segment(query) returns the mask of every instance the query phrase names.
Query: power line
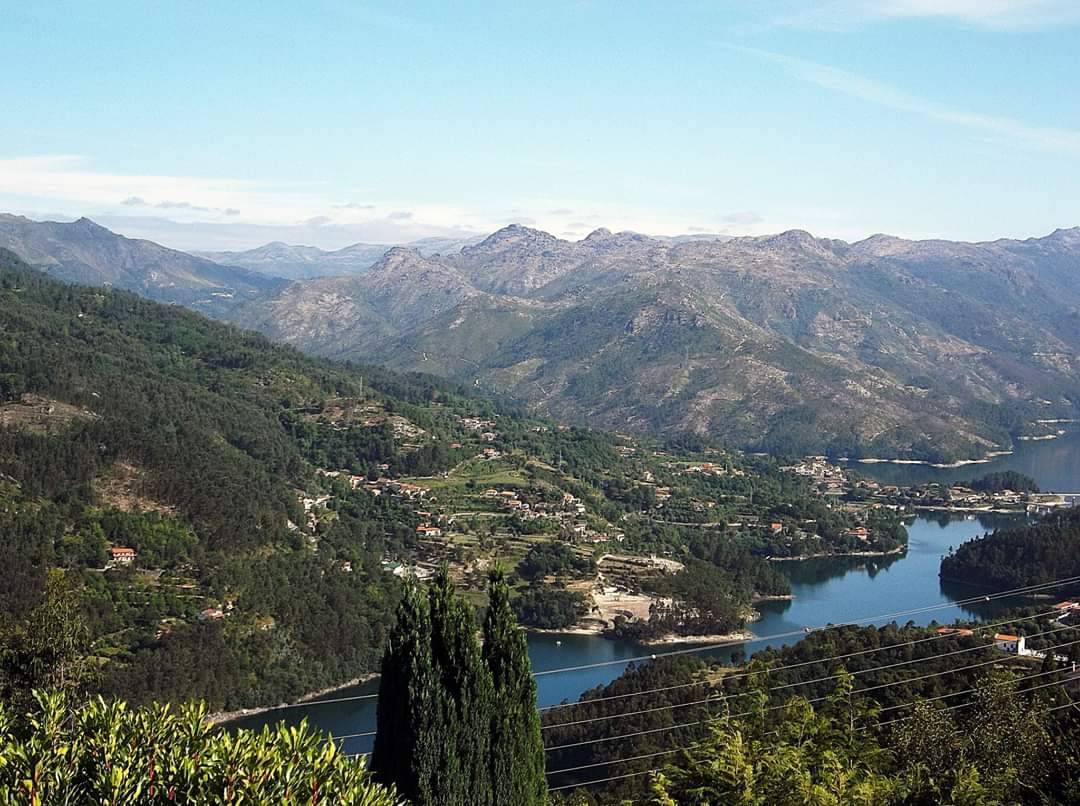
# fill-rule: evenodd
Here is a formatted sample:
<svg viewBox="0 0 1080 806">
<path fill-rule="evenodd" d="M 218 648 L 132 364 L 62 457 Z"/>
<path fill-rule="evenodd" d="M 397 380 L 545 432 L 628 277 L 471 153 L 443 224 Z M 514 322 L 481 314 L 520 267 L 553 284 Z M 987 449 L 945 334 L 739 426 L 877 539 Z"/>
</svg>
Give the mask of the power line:
<svg viewBox="0 0 1080 806">
<path fill-rule="evenodd" d="M 368 737 L 376 735 L 377 731 L 370 731 L 366 732 L 339 735 L 332 735 L 332 739 L 335 741 L 341 741 L 358 738 Z"/>
<path fill-rule="evenodd" d="M 794 663 L 727 675 L 715 682 L 719 685 L 748 677 L 767 675 L 786 670 L 813 665 L 823 665 L 832 661 L 892 650 L 947 638 L 952 634 L 936 634 L 927 637 L 846 653 Z M 542 713 L 560 708 L 589 705 L 596 703 L 711 684 L 715 681 L 697 680 L 691 682 L 641 691 L 636 691 L 544 707 L 539 709 Z M 972 629 L 983 630 L 990 629 L 1008 624 L 1013 624 L 1053 615 L 1058 611 L 1050 610 L 1030 616 L 1006 619 L 996 622 L 981 624 Z M 923 659 L 914 659 L 885 666 L 870 667 L 850 673 L 856 675 L 879 669 L 888 668 L 918 662 Z M 986 648 L 985 645 L 960 650 L 935 657 L 944 657 L 950 654 L 958 654 Z M 836 676 L 800 683 L 790 683 L 774 689 L 825 681 Z M 1070 629 L 1066 626 L 1059 629 Z"/>
<path fill-rule="evenodd" d="M 619 739 L 625 739 L 673 730 L 699 726 L 707 724 L 709 720 L 696 721 L 638 731 L 606 737 L 553 746 L 544 749 L 548 752 L 584 746 Z"/>
<path fill-rule="evenodd" d="M 752 644 L 804 635 L 817 630 L 833 627 L 856 626 L 866 622 L 893 620 L 899 617 L 913 615 L 999 599 L 1004 597 L 1024 594 L 1075 583 L 1080 580 L 1080 576 L 1072 577 L 1032 586 L 1027 586 L 971 598 L 890 613 L 864 617 L 854 620 L 837 624 L 829 624 L 749 639 L 729 640 L 660 653 L 623 659 L 617 659 L 535 672 L 532 676 L 537 677 L 571 671 L 581 671 L 615 665 L 623 665 L 641 661 L 648 661 L 660 658 L 708 651 L 729 646 Z"/>
<path fill-rule="evenodd" d="M 587 782 L 551 787 L 547 790 L 550 792 L 589 786 L 596 784 L 656 773 L 659 769 L 652 769 L 642 771 L 614 776 Z"/>
<path fill-rule="evenodd" d="M 921 702 L 935 702 L 957 696 L 979 692 L 979 687 L 945 694 L 879 709 L 879 713 L 913 706 Z M 1064 670 L 1055 669 L 1021 677 L 1020 681 L 1024 681 L 1043 677 L 1053 674 L 1062 674 Z M 877 727 L 882 727 L 911 719 L 910 716 L 890 720 L 883 723 L 879 723 Z M 1025 693 L 1052 685 L 1056 685 L 1066 681 L 1055 680 L 1043 685 L 1024 690 Z M 973 704 L 969 702 L 954 706 L 947 707 L 940 710 L 948 711 L 967 706 Z M 993 683 L 986 687 L 995 687 L 1004 683 Z"/>
<path fill-rule="evenodd" d="M 733 693 L 696 700 L 607 715 L 543 726 L 542 730 L 573 726 L 681 708 L 722 702 L 734 697 L 746 696 L 746 693 Z M 900 680 L 859 689 L 859 694 L 911 682 L 915 682 L 946 674 L 984 666 L 1001 662 L 1001 658 L 993 658 L 987 661 L 919 676 L 904 678 Z M 807 681 L 803 684 L 838 679 L 843 675 L 834 675 L 817 681 Z M 1076 644 L 1080 644 L 1080 640 L 1069 642 L 1054 648 L 1062 648 Z M 777 687 L 777 689 L 786 688 L 802 684 L 794 683 Z M 929 656 L 919 662 L 947 656 Z M 819 697 L 808 702 L 821 701 L 827 697 Z M 784 705 L 770 707 L 765 710 L 774 710 Z M 1040 633 L 1033 637 L 1047 633 Z"/>
<path fill-rule="evenodd" d="M 703 741 L 688 745 L 650 753 L 547 771 L 546 775 L 554 775 L 658 757 L 691 750 L 704 746 L 708 743 Z M 590 786 L 637 775 L 651 774 L 659 771 L 657 768 L 636 773 L 609 777 L 592 781 L 549 788 L 549 791 L 555 791 Z M 947 697 L 978 691 L 978 687 L 940 697 L 916 700 L 897 707 L 912 706 L 919 702 L 929 702 Z M 1061 672 L 1059 669 L 1020 677 L 1019 683 Z M 1063 681 L 1054 680 L 1019 692 L 1025 694 L 1056 685 L 1060 685 Z M 940 709 L 939 712 L 951 711 L 972 706 L 972 701 Z M 914 718 L 910 716 L 877 724 L 877 729 L 900 722 L 907 721 Z M 1076 702 L 1069 702 L 1046 710 L 1052 712 L 1068 707 L 1076 707 Z M 999 683 L 991 683 L 986 687 L 997 687 L 1015 681 L 1003 681 Z M 776 734 L 780 731 L 770 731 L 760 738 Z"/>
<path fill-rule="evenodd" d="M 874 616 L 870 616 L 847 622 L 818 626 L 814 631 L 831 627 L 856 626 L 863 623 L 894 619 L 903 616 L 951 608 L 1054 588 L 1080 582 L 1080 575 L 1050 582 L 1008 590 L 962 600 Z M 533 672 L 533 676 L 537 677 L 570 671 L 577 671 L 613 665 L 626 664 L 672 656 L 706 651 L 727 646 L 752 644 L 806 635 L 805 629 L 746 639 L 698 645 L 694 647 L 649 655 Z M 326 704 L 334 704 L 378 698 L 378 692 L 324 700 L 311 700 L 274 706 L 267 712 L 280 711 Z M 566 703 L 545 708 L 565 707 L 579 703 Z M 807 664 L 820 662 L 808 660 Z M 744 674 L 757 674 L 757 671 Z"/>
<path fill-rule="evenodd" d="M 732 693 L 723 696 L 639 711 L 608 715 L 594 719 L 562 723 L 544 727 L 563 727 L 633 715 L 701 704 L 711 704 L 739 696 L 746 696 L 742 693 Z M 881 666 L 870 667 L 850 673 L 852 676 L 915 664 L 974 651 L 990 649 L 990 645 L 980 645 L 922 658 L 911 659 Z M 549 747 L 546 751 L 564 749 L 613 740 L 701 725 L 706 721 L 702 720 L 670 726 L 587 741 Z M 879 686 L 859 690 L 854 693 L 861 693 L 904 683 L 913 682 L 949 673 L 956 672 L 1000 662 L 1001 658 L 995 658 L 985 662 L 959 667 L 912 678 L 908 678 Z M 807 681 L 797 681 L 768 688 L 766 694 L 798 686 L 807 685 L 838 679 L 843 675 L 832 675 Z M 864 653 L 847 653 L 817 660 L 768 669 L 761 672 L 747 673 L 742 676 L 767 672 L 775 672 L 810 664 L 825 663 L 831 660 Z M 983 625 L 979 629 L 986 629 L 1001 625 L 1031 620 L 1053 614 L 1057 611 L 1052 610 L 1030 616 Z M 351 739 L 370 737 L 376 735 L 376 731 L 362 732 L 332 736 L 333 741 L 343 741 Z M 872 651 L 880 651 L 900 648 L 932 639 L 924 638 L 876 648 Z M 1066 625 L 1055 629 L 1033 634 L 1025 637 L 1034 638 L 1075 628 Z M 642 694 L 668 690 L 677 686 L 636 693 Z M 1061 645 L 1053 649 L 1072 645 L 1078 641 Z M 902 706 L 892 706 L 881 710 L 891 710 Z M 720 681 L 722 683 L 736 676 L 729 676 Z M 809 702 L 817 702 L 827 698 L 817 698 Z M 700 681 L 690 685 L 699 685 L 706 681 Z M 946 636 L 933 636 L 934 640 Z M 775 710 L 778 706 L 773 706 L 770 710 Z M 738 714 L 734 717 L 748 714 Z"/>
<path fill-rule="evenodd" d="M 570 743 L 546 748 L 546 752 L 583 746 L 672 730 L 705 725 L 711 720 L 707 718 L 692 722 L 688 722 L 677 725 L 627 733 Z M 987 661 L 932 673 L 916 677 L 905 678 L 895 681 L 852 691 L 852 694 L 863 694 L 961 671 L 968 670 L 1002 662 L 1003 658 L 995 658 Z M 726 699 L 718 697 L 670 706 L 666 706 L 571 723 L 562 725 L 581 724 L 625 716 L 639 715 L 643 713 L 652 713 L 686 706 L 711 704 Z M 788 706 L 788 701 L 764 708 L 727 715 L 728 718 L 737 718 L 772 711 L 780 710 Z M 824 695 L 806 700 L 806 704 L 813 704 L 829 700 L 832 695 Z M 1052 650 L 1080 644 L 1080 639 L 1050 648 Z M 931 656 L 928 660 L 938 656 Z"/>
<path fill-rule="evenodd" d="M 619 763 L 642 760 L 694 749 L 704 746 L 707 742 L 699 742 L 691 745 L 629 757 L 606 761 L 597 762 L 545 772 L 546 775 L 556 775 Z"/>
</svg>

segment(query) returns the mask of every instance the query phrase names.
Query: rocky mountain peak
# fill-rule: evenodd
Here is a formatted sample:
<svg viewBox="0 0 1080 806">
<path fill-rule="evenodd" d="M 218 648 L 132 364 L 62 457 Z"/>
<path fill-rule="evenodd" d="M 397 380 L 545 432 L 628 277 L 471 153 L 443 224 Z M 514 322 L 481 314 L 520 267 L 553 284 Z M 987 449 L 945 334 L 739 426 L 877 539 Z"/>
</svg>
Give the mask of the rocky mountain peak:
<svg viewBox="0 0 1080 806">
<path fill-rule="evenodd" d="M 559 241 L 554 235 L 518 224 L 511 224 L 493 233 L 475 246 L 468 246 L 462 249 L 462 254 L 482 254 L 486 252 L 501 251 L 511 248 L 547 247 Z"/>
<path fill-rule="evenodd" d="M 1080 226 L 1069 228 L 1058 228 L 1045 239 L 1070 246 L 1080 246 Z"/>
<path fill-rule="evenodd" d="M 115 234 L 95 222 L 87 217 L 81 217 L 71 224 L 72 228 L 89 234 L 108 235 L 117 238 L 124 238 L 124 236 Z"/>
<path fill-rule="evenodd" d="M 818 242 L 809 232 L 799 229 L 793 229 L 769 236 L 765 236 L 758 240 L 762 243 L 770 245 L 783 246 L 794 246 L 804 248 L 810 246 L 816 246 Z"/>
<path fill-rule="evenodd" d="M 871 256 L 888 256 L 902 253 L 910 250 L 911 242 L 888 234 L 877 233 L 853 244 L 852 249 L 859 254 Z"/>
<path fill-rule="evenodd" d="M 401 246 L 395 246 L 388 249 L 383 255 L 372 267 L 373 270 L 384 270 L 396 268 L 409 263 L 424 260 L 423 256 L 416 250 Z"/>
</svg>

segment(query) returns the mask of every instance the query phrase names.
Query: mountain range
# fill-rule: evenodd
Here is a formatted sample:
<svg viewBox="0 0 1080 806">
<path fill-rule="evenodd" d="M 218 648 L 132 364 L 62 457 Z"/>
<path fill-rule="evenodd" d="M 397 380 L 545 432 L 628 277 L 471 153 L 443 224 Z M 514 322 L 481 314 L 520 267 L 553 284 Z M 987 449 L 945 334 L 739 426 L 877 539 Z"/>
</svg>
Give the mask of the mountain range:
<svg viewBox="0 0 1080 806">
<path fill-rule="evenodd" d="M 21 216 L 0 214 L 0 248 L 7 248 L 28 263 L 54 277 L 67 282 L 109 286 L 133 291 L 156 301 L 183 304 L 212 315 L 219 314 L 237 302 L 253 296 L 272 292 L 285 284 L 283 280 L 236 266 L 226 265 L 162 246 L 150 241 L 123 237 L 84 217 L 72 222 L 37 222 Z"/>
<path fill-rule="evenodd" d="M 354 274 L 367 270 L 393 246 L 385 244 L 356 243 L 338 250 L 326 251 L 312 246 L 292 245 L 277 241 L 247 251 L 197 252 L 198 256 L 223 264 L 242 267 L 273 276 L 298 279 Z M 456 251 L 465 246 L 478 242 L 483 238 L 463 239 L 433 237 L 410 242 L 409 247 L 425 255 Z"/>
<path fill-rule="evenodd" d="M 853 244 L 794 231 L 764 237 L 667 239 L 601 229 L 574 243 L 525 226 L 510 225 L 474 244 L 390 248 L 364 268 L 379 247 L 360 245 L 329 253 L 276 244 L 218 259 L 257 263 L 268 287 L 237 296 L 211 313 L 321 356 L 374 361 L 396 368 L 429 372 L 509 395 L 561 420 L 642 432 L 687 432 L 719 437 L 744 448 L 769 451 L 954 461 L 1012 447 L 1016 438 L 1049 435 L 1052 421 L 1080 415 L 1080 229 L 1059 230 L 1044 238 L 986 242 L 912 241 L 879 234 Z M 300 257 L 323 266 L 355 256 L 349 272 L 286 283 L 278 281 Z"/>
<path fill-rule="evenodd" d="M 527 227 L 511 226 L 455 253 L 431 255 L 396 247 L 361 275 L 300 283 L 233 309 L 231 319 L 319 355 L 376 360 L 392 367 L 430 372 L 510 394 L 560 418 L 604 427 L 644 431 L 686 431 L 719 436 L 746 448 L 951 461 L 1009 448 L 1016 437 L 1043 435 L 1035 421 L 1074 417 L 1080 389 L 1076 351 L 1080 344 L 1080 230 L 1059 230 L 1046 238 L 974 244 L 939 241 L 911 241 L 880 235 L 855 243 L 813 237 L 799 230 L 766 237 L 675 243 L 638 234 L 598 231 L 575 243 Z"/>
</svg>

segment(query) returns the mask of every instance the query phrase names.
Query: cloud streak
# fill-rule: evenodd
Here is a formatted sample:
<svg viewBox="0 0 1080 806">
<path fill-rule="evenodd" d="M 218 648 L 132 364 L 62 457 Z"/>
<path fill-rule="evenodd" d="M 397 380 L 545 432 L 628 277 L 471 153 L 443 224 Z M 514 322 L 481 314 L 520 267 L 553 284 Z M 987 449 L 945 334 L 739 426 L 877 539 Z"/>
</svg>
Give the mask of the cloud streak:
<svg viewBox="0 0 1080 806">
<path fill-rule="evenodd" d="M 834 0 L 826 3 L 799 3 L 797 9 L 781 16 L 776 20 L 779 24 L 800 27 L 843 29 L 868 22 L 925 19 L 945 20 L 983 29 L 1003 31 L 1031 31 L 1080 23 L 1080 4 L 1073 0 Z"/>
<path fill-rule="evenodd" d="M 796 79 L 857 99 L 991 135 L 1010 141 L 1014 144 L 1045 151 L 1080 154 L 1080 131 L 1031 125 L 1015 119 L 965 111 L 911 93 L 903 89 L 838 68 L 761 49 L 731 45 L 730 48 L 779 65 Z"/>
<path fill-rule="evenodd" d="M 349 191 L 315 183 L 303 185 L 201 177 L 126 175 L 92 170 L 81 157 L 51 156 L 0 159 L 0 211 L 10 211 L 41 219 L 69 220 L 85 215 L 130 236 L 147 238 L 179 249 L 246 249 L 277 240 L 335 249 L 357 242 L 404 243 L 428 237 L 466 238 L 491 232 L 511 222 L 532 226 L 566 237 L 577 238 L 599 226 L 659 235 L 685 234 L 689 225 L 735 234 L 761 234 L 799 227 L 852 238 L 865 236 L 875 228 L 847 228 L 845 216 L 823 213 L 820 205 L 801 211 L 746 213 L 734 205 L 726 219 L 699 210 L 651 209 L 594 198 L 550 197 L 495 199 L 475 208 L 397 198 L 377 198 L 349 203 Z"/>
</svg>

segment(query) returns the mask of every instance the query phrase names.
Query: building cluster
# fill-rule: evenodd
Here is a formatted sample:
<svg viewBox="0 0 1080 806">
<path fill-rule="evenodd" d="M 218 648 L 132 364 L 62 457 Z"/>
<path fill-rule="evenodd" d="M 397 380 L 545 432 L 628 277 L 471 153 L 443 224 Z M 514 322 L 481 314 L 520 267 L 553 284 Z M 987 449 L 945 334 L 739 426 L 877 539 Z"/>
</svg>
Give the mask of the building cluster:
<svg viewBox="0 0 1080 806">
<path fill-rule="evenodd" d="M 304 495 L 301 499 L 301 501 L 305 514 L 307 530 L 313 533 L 316 529 L 322 516 L 326 511 L 327 505 L 331 499 L 331 495 L 309 496 Z"/>
<path fill-rule="evenodd" d="M 812 456 L 799 463 L 781 469 L 809 479 L 814 482 L 820 492 L 825 496 L 838 497 L 844 495 L 848 487 L 848 477 L 840 466 L 829 463 L 824 456 Z"/>
<path fill-rule="evenodd" d="M 575 542 L 600 543 L 611 541 L 621 542 L 624 538 L 624 533 L 615 531 L 609 532 L 597 531 L 589 525 L 587 517 L 587 507 L 580 499 L 569 493 L 563 493 L 562 498 L 556 501 L 538 500 L 525 500 L 519 491 L 490 488 L 484 491 L 484 497 L 497 500 L 501 508 L 523 520 L 531 520 L 542 518 L 556 521 L 562 529 L 572 535 Z"/>
<path fill-rule="evenodd" d="M 410 578 L 422 581 L 428 579 L 434 575 L 434 571 L 430 568 L 415 564 L 407 564 L 393 560 L 383 560 L 381 564 L 384 571 L 388 572 L 401 579 Z"/>
<path fill-rule="evenodd" d="M 365 476 L 341 474 L 332 471 L 325 475 L 345 475 L 351 487 L 355 490 L 361 490 L 375 496 L 381 496 L 385 495 L 392 498 L 409 501 L 419 502 L 429 495 L 430 491 L 422 486 L 385 477 L 370 480 Z"/>
<path fill-rule="evenodd" d="M 123 546 L 114 546 L 110 548 L 110 565 L 113 567 L 121 567 L 133 565 L 138 553 L 132 548 Z"/>
<path fill-rule="evenodd" d="M 881 485 L 872 481 L 863 481 L 857 486 L 876 498 L 916 509 L 967 511 L 991 511 L 1026 512 L 1034 514 L 1043 514 L 1057 508 L 1068 506 L 1068 501 L 1060 495 L 1033 493 L 1012 490 L 988 491 L 975 490 L 960 484 L 949 485 L 932 483 L 908 487 L 898 487 L 894 485 Z"/>
<path fill-rule="evenodd" d="M 693 464 L 686 467 L 681 471 L 683 474 L 690 475 L 699 474 L 719 477 L 734 476 L 744 476 L 745 472 L 737 468 L 730 468 L 724 465 L 717 464 L 710 462 L 704 462 L 697 464 Z"/>
<path fill-rule="evenodd" d="M 1002 652 L 1019 657 L 1038 659 L 1044 659 L 1049 650 L 1030 649 L 1027 645 L 1025 636 L 1008 633 L 996 633 L 993 637 L 995 647 Z M 1080 613 L 1080 604 L 1070 601 L 1055 604 L 1053 608 L 1059 615 L 1055 616 L 1055 621 L 1062 623 Z M 970 637 L 974 635 L 973 629 L 955 627 L 941 627 L 936 630 L 936 634 L 940 636 Z M 1063 663 L 1070 661 L 1068 657 L 1059 653 L 1055 653 L 1054 659 Z"/>
<path fill-rule="evenodd" d="M 913 509 L 957 511 L 982 511 L 1027 512 L 1033 514 L 1043 514 L 1071 503 L 1064 496 L 1010 490 L 986 491 L 975 490 L 961 484 L 944 484 L 933 482 L 909 487 L 883 483 L 869 479 L 854 477 L 840 466 L 831 463 L 823 456 L 811 456 L 796 464 L 780 469 L 811 480 L 823 497 L 846 500 L 839 507 L 854 512 L 873 507 L 897 510 Z"/>
<path fill-rule="evenodd" d="M 496 425 L 495 421 L 489 419 L 485 419 L 477 417 L 458 417 L 459 421 L 463 427 L 476 431 L 490 431 L 494 429 Z"/>
</svg>

